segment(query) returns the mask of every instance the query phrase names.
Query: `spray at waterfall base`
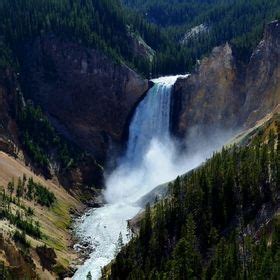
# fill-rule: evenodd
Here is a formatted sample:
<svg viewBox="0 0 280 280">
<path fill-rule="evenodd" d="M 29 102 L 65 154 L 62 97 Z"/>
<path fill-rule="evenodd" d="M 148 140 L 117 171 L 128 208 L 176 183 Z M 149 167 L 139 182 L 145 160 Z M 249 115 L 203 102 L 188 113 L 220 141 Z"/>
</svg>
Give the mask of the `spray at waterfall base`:
<svg viewBox="0 0 280 280">
<path fill-rule="evenodd" d="M 105 206 L 97 209 L 93 209 L 86 215 L 81 218 L 77 231 L 78 237 L 89 244 L 93 251 L 83 265 L 79 267 L 72 279 L 84 279 L 90 270 L 93 279 L 98 279 L 101 275 L 101 268 L 107 265 L 115 256 L 120 234 L 125 245 L 130 239 L 127 230 L 127 221 L 131 219 L 143 209 L 136 202 L 151 191 L 160 184 L 173 180 L 178 176 L 196 167 L 208 158 L 213 151 L 219 147 L 219 143 L 223 144 L 225 140 L 220 134 L 218 144 L 216 140 L 214 145 L 204 145 L 203 149 L 197 150 L 197 152 L 184 154 L 177 150 L 177 146 L 170 135 L 170 108 L 172 88 L 179 75 L 172 77 L 164 77 L 152 81 L 156 84 L 149 91 L 144 99 L 137 107 L 129 128 L 129 137 L 126 154 L 119 160 L 119 166 L 110 174 L 106 177 L 106 189 L 104 192 L 104 196 L 107 202 Z M 199 144 L 196 138 L 195 145 Z"/>
</svg>

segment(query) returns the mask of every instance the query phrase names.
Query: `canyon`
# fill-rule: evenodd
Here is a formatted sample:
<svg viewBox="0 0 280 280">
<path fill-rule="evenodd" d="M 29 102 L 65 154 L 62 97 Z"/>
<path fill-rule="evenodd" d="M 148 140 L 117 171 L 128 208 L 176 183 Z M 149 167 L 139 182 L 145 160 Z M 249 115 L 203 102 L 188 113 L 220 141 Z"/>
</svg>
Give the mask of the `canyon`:
<svg viewBox="0 0 280 280">
<path fill-rule="evenodd" d="M 263 39 L 253 53 L 251 57 L 248 65 L 240 64 L 234 55 L 234 51 L 229 44 L 214 48 L 209 57 L 205 57 L 198 63 L 197 68 L 188 78 L 182 79 L 178 79 L 174 86 L 172 118 L 172 132 L 179 137 L 183 137 L 188 134 L 188 130 L 193 127 L 196 128 L 198 135 L 202 134 L 206 135 L 214 129 L 221 130 L 240 127 L 247 128 L 251 126 L 257 121 L 274 110 L 279 103 L 280 91 L 280 81 L 279 77 L 280 69 L 280 50 L 279 52 L 280 24 L 278 20 L 267 25 Z"/>
<path fill-rule="evenodd" d="M 57 196 L 67 197 L 73 207 L 79 209 L 82 203 L 76 201 L 75 196 L 81 197 L 84 189 L 91 188 L 95 183 L 98 190 L 104 188 L 104 181 L 108 182 L 107 172 L 113 170 L 105 167 L 111 166 L 109 161 L 114 160 L 113 167 L 116 167 L 117 159 L 122 158 L 129 146 L 129 127 L 137 113 L 137 109 L 151 92 L 155 82 L 147 80 L 123 63 L 117 63 L 98 50 L 51 35 L 44 35 L 23 43 L 20 58 L 22 70 L 19 74 L 10 68 L 0 74 L 0 88 L 0 148 L 9 158 L 16 157 L 16 167 L 28 165 L 24 171 L 37 176 L 38 171 L 25 155 L 18 137 L 19 130 L 15 116 L 18 99 L 24 97 L 24 102 L 30 101 L 40 106 L 58 133 L 87 153 L 90 159 L 86 162 L 80 163 L 67 175 L 63 174 L 57 178 L 53 178 L 55 184 L 38 177 L 37 180 L 41 180 L 53 190 L 62 188 L 62 193 Z M 263 39 L 253 53 L 248 64 L 241 63 L 235 56 L 235 50 L 228 44 L 214 48 L 210 55 L 201 59 L 197 64 L 196 68 L 189 76 L 180 77 L 175 81 L 170 94 L 170 116 L 166 131 L 187 150 L 191 148 L 185 139 L 203 139 L 215 134 L 219 137 L 221 131 L 228 131 L 228 136 L 239 130 L 247 130 L 268 114 L 279 111 L 280 95 L 280 21 L 275 21 L 267 25 Z M 156 181 L 149 185 L 148 191 L 158 184 L 163 183 L 188 170 L 185 166 L 183 170 L 177 171 L 163 180 Z M 137 206 L 123 221 L 131 218 L 140 210 Z M 203 157 L 189 168 L 194 167 L 207 157 Z M 1 168 L 2 176 L 8 172 Z M 123 236 L 127 225 L 123 223 Z M 110 259 L 114 253 L 114 246 L 110 253 Z M 72 260 L 73 251 L 69 248 Z M 70 188 L 73 184 L 77 185 L 74 189 Z M 14 176 L 17 176 L 23 172 L 17 172 Z M 66 240 L 64 246 L 70 246 Z M 85 203 L 90 200 L 86 196 Z M 3 184 L 8 183 L 3 179 Z"/>
</svg>

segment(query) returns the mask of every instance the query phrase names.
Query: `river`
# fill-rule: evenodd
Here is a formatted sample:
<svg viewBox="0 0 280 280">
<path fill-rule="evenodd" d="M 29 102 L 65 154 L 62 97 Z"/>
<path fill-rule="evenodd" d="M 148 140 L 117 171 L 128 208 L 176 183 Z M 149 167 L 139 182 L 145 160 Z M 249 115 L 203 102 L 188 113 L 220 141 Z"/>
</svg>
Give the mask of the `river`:
<svg viewBox="0 0 280 280">
<path fill-rule="evenodd" d="M 121 232 L 124 245 L 129 241 L 129 237 L 127 229 L 127 221 L 135 216 L 142 209 L 135 202 L 154 188 L 159 185 L 175 178 L 179 175 L 199 165 L 209 155 L 209 151 L 199 154 L 194 154 L 191 156 L 177 154 L 176 146 L 170 137 L 170 107 L 172 88 L 178 76 L 172 76 L 170 77 L 164 77 L 154 80 L 154 85 L 149 91 L 144 99 L 137 107 L 129 128 L 129 138 L 125 155 L 119 161 L 118 167 L 110 174 L 106 177 L 106 188 L 104 192 L 104 196 L 107 202 L 106 206 L 96 209 L 92 209 L 78 220 L 76 232 L 80 240 L 88 242 L 92 248 L 92 252 L 87 260 L 78 269 L 73 278 L 75 280 L 85 280 L 90 270 L 93 280 L 97 280 L 101 275 L 101 268 L 108 264 L 114 257 L 118 248 L 118 241 Z"/>
</svg>

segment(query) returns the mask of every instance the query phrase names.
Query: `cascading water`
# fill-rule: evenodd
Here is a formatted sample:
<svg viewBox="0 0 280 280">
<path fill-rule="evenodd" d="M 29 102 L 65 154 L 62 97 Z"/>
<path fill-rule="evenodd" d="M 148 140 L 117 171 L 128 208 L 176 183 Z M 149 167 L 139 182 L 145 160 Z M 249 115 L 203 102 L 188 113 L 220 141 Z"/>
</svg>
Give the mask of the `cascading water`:
<svg viewBox="0 0 280 280">
<path fill-rule="evenodd" d="M 86 279 L 86 276 L 90 270 L 93 279 L 98 279 L 101 275 L 101 268 L 109 263 L 114 257 L 116 253 L 117 244 L 120 233 L 122 234 L 124 244 L 130 240 L 127 234 L 127 221 L 135 216 L 142 209 L 134 203 L 144 195 L 148 193 L 155 187 L 160 184 L 173 179 L 178 175 L 199 164 L 203 159 L 197 158 L 191 162 L 185 163 L 179 162 L 178 157 L 174 162 L 174 157 L 176 150 L 170 138 L 169 132 L 170 118 L 170 103 L 172 87 L 179 76 L 173 76 L 171 77 L 164 77 L 152 81 L 156 84 L 149 91 L 144 99 L 137 108 L 129 129 L 129 139 L 126 154 L 120 161 L 120 166 L 111 174 L 107 177 L 104 195 L 108 203 L 103 207 L 97 209 L 93 209 L 81 218 L 78 224 L 77 234 L 80 239 L 88 242 L 93 250 L 89 258 L 76 272 L 73 279 Z"/>
<path fill-rule="evenodd" d="M 169 137 L 170 107 L 172 84 L 164 82 L 160 80 L 155 80 L 155 84 L 149 91 L 147 96 L 139 105 L 137 109 L 129 129 L 129 137 L 127 150 L 125 160 L 126 163 L 132 164 L 141 161 L 142 157 L 146 150 L 149 145 L 152 138 L 160 138 L 165 141 Z"/>
</svg>

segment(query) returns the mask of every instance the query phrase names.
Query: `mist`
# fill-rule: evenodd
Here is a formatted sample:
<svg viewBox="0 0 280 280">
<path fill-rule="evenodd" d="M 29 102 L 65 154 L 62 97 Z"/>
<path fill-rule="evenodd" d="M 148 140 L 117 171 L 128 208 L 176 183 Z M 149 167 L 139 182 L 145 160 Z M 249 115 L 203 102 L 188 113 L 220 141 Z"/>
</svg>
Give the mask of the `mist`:
<svg viewBox="0 0 280 280">
<path fill-rule="evenodd" d="M 211 129 L 199 126 L 191 128 L 183 141 L 174 140 L 170 134 L 170 115 L 172 87 L 178 76 L 162 77 L 154 81 L 154 85 L 144 99 L 138 106 L 131 121 L 129 129 L 129 137 L 126 152 L 122 157 L 116 160 L 118 164 L 115 170 L 105 175 L 106 188 L 103 193 L 106 204 L 102 207 L 91 210 L 80 219 L 76 232 L 80 240 L 88 244 L 93 249 L 89 258 L 76 272 L 73 279 L 78 280 L 85 279 L 89 270 L 94 280 L 100 279 L 101 274 L 100 267 L 107 265 L 115 256 L 119 235 L 122 235 L 124 244 L 128 243 L 130 239 L 127 228 L 127 222 L 143 210 L 144 204 L 138 201 L 146 201 L 145 197 L 152 198 L 151 191 L 164 183 L 172 181 L 177 177 L 200 165 L 227 141 L 232 137 L 233 132 L 216 129 Z"/>
<path fill-rule="evenodd" d="M 104 196 L 107 203 L 112 204 L 123 202 L 124 203 L 133 203 L 159 185 L 168 182 L 198 166 L 208 158 L 218 149 L 231 138 L 234 132 L 230 131 L 215 130 L 212 134 L 207 136 L 198 135 L 197 128 L 194 128 L 189 131 L 184 144 L 187 147 L 184 152 L 179 147 L 183 146 L 169 137 L 162 139 L 156 138 L 152 138 L 148 146 L 138 160 L 136 164 L 132 164 L 130 159 L 125 156 L 119 161 L 119 166 L 111 173 L 106 175 L 106 189 L 104 192 Z"/>
</svg>

